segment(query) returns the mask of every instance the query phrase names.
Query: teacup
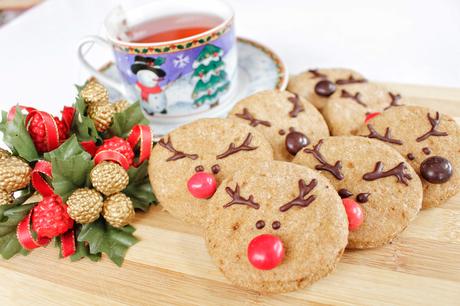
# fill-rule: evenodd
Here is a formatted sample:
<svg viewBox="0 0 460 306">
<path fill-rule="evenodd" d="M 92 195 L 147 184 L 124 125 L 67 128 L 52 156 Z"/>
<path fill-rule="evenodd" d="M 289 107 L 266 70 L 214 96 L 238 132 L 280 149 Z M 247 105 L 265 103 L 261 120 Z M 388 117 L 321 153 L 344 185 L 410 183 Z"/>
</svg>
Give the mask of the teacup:
<svg viewBox="0 0 460 306">
<path fill-rule="evenodd" d="M 231 99 L 228 99 L 237 79 L 237 53 L 233 11 L 229 5 L 219 0 L 190 1 L 182 0 L 157 0 L 135 7 L 126 9 L 116 8 L 107 16 L 104 24 L 105 38 L 98 36 L 88 36 L 80 42 L 78 53 L 80 61 L 102 83 L 117 90 L 131 101 L 139 100 L 146 116 L 151 119 L 152 124 L 166 124 L 187 122 L 196 117 L 219 113 L 219 109 L 227 109 Z M 102 73 L 85 59 L 84 46 L 93 43 L 101 44 L 112 48 L 114 55 L 114 61 L 122 81 L 120 82 Z M 177 39 L 167 40 L 172 37 Z"/>
</svg>

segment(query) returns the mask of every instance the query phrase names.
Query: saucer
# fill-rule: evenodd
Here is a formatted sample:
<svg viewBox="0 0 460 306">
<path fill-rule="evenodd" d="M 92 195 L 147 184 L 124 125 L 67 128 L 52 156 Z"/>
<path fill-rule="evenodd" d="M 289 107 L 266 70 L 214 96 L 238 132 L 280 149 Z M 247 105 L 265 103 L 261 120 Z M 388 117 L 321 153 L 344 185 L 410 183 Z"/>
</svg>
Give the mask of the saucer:
<svg viewBox="0 0 460 306">
<path fill-rule="evenodd" d="M 160 137 L 178 126 L 201 118 L 214 117 L 225 117 L 236 102 L 256 92 L 264 90 L 275 89 L 283 90 L 287 87 L 288 75 L 285 65 L 278 55 L 268 48 L 261 44 L 248 39 L 238 38 L 237 44 L 238 60 L 238 66 L 237 79 L 227 95 L 223 97 L 222 105 L 217 107 L 198 111 L 194 109 L 188 110 L 189 104 L 183 104 L 179 103 L 172 106 L 176 108 L 175 113 L 182 113 L 185 115 L 178 115 L 150 116 L 144 112 L 145 117 L 149 119 L 156 138 Z M 104 74 L 116 80 L 120 80 L 120 76 L 114 64 L 109 63 L 99 70 Z M 114 101 L 125 98 L 117 90 L 108 87 L 110 100 Z"/>
</svg>

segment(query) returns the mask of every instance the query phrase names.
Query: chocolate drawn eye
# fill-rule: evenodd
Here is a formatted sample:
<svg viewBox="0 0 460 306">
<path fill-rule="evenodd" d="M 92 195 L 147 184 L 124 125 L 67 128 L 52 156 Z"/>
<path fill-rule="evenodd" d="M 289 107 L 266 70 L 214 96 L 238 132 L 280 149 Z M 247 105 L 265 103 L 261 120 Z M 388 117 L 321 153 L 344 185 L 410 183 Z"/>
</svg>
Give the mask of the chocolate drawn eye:
<svg viewBox="0 0 460 306">
<path fill-rule="evenodd" d="M 365 203 L 368 202 L 368 199 L 370 195 L 370 193 L 359 193 L 356 197 L 357 202 L 361 203 Z"/>
<path fill-rule="evenodd" d="M 258 220 L 256 223 L 256 228 L 259 229 L 259 230 L 264 228 L 265 226 L 265 222 L 262 220 Z"/>
<path fill-rule="evenodd" d="M 278 221 L 274 221 L 272 224 L 272 228 L 275 230 L 277 230 L 281 227 L 281 223 Z"/>
<path fill-rule="evenodd" d="M 219 165 L 217 164 L 216 164 L 212 166 L 211 169 L 211 170 L 215 175 L 219 173 L 221 169 Z"/>
</svg>

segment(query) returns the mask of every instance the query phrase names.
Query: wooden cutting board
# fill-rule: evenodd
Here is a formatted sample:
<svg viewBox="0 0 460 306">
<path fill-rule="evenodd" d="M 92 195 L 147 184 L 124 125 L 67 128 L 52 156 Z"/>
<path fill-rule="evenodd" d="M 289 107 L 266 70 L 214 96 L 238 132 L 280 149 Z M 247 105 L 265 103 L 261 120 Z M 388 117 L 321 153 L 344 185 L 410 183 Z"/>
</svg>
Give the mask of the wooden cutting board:
<svg viewBox="0 0 460 306">
<path fill-rule="evenodd" d="M 116 305 L 120 304 L 141 305 L 288 305 L 321 304 L 376 305 L 380 304 L 423 305 L 460 305 L 460 194 L 441 207 L 423 211 L 401 236 L 385 247 L 372 250 L 346 252 L 336 271 L 326 278 L 303 290 L 280 295 L 262 296 L 256 293 L 236 288 L 230 284 L 213 264 L 207 253 L 199 228 L 184 224 L 172 217 L 158 206 L 146 214 L 138 214 L 135 224 L 137 228 L 136 236 L 142 240 L 128 252 L 123 268 L 119 268 L 105 258 L 99 264 L 85 260 L 73 263 L 68 260 L 57 258 L 57 250 L 52 247 L 36 250 L 27 257 L 18 256 L 8 261 L 0 260 L 0 304 L 49 304 Z M 407 85 L 386 84 L 395 91 L 410 99 L 410 103 L 432 107 L 455 117 L 460 121 L 460 89 L 439 88 Z"/>
</svg>

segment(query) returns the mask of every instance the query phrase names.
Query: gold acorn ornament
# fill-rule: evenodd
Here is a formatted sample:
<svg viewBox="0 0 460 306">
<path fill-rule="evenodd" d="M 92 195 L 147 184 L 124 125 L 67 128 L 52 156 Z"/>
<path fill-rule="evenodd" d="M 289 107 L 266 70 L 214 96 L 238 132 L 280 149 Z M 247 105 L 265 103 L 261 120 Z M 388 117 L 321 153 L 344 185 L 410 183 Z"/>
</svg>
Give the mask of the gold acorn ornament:
<svg viewBox="0 0 460 306">
<path fill-rule="evenodd" d="M 129 103 L 127 100 L 122 99 L 112 104 L 112 108 L 113 108 L 115 113 L 118 113 L 122 112 L 128 108 L 130 104 Z"/>
<path fill-rule="evenodd" d="M 6 159 L 11 157 L 11 153 L 8 151 L 0 148 L 0 160 Z"/>
<path fill-rule="evenodd" d="M 81 96 L 84 100 L 87 105 L 90 105 L 94 103 L 108 103 L 109 101 L 109 97 L 107 89 L 96 80 L 92 79 L 87 83 L 81 91 L 80 94 Z"/>
<path fill-rule="evenodd" d="M 103 206 L 103 197 L 100 193 L 93 189 L 87 188 L 81 188 L 74 191 L 70 196 L 67 201 L 67 211 L 70 217 L 74 220 L 79 223 L 84 224 L 90 223 L 98 219 L 102 210 Z"/>
<path fill-rule="evenodd" d="M 90 177 L 93 187 L 98 191 L 102 193 L 107 196 L 120 192 L 128 186 L 129 182 L 129 177 L 126 171 L 123 167 L 116 163 L 107 161 L 105 161 L 98 164 L 92 169 L 90 173 Z"/>
<path fill-rule="evenodd" d="M 30 182 L 32 169 L 29 167 L 28 163 L 17 157 L 13 156 L 5 159 L 0 159 L 0 189 L 9 193 L 19 190 L 27 186 Z"/>
<path fill-rule="evenodd" d="M 113 108 L 110 103 L 106 102 L 97 102 L 89 105 L 87 109 L 88 116 L 92 119 L 98 132 L 104 132 L 109 128 L 112 123 L 113 117 L 115 112 Z"/>
<path fill-rule="evenodd" d="M 12 204 L 14 200 L 13 194 L 3 190 L 0 190 L 0 206 L 3 205 L 5 205 Z"/>
<path fill-rule="evenodd" d="M 133 203 L 129 197 L 122 193 L 117 193 L 107 198 L 104 202 L 102 214 L 106 221 L 113 227 L 120 228 L 124 226 L 129 224 L 134 217 L 135 213 Z"/>
</svg>

